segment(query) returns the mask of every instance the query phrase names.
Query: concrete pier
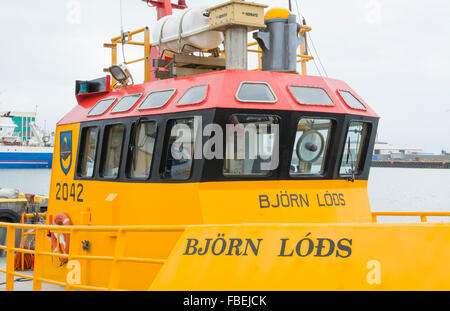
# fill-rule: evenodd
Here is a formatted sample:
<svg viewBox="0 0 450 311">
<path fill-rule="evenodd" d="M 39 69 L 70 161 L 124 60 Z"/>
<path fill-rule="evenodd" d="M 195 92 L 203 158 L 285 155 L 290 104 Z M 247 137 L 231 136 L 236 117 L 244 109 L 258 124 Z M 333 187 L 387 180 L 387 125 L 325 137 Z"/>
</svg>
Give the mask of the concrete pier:
<svg viewBox="0 0 450 311">
<path fill-rule="evenodd" d="M 15 291 L 33 291 L 33 282 L 30 280 L 23 279 L 15 277 L 16 283 L 15 281 L 14 287 Z M 42 283 L 42 291 L 65 291 L 64 287 L 51 284 Z M 4 284 L 6 281 L 6 276 L 4 273 L 0 273 L 0 291 L 6 291 L 6 284 Z M 6 257 L 0 257 L 0 269 L 6 269 Z M 20 273 L 32 276 L 33 274 L 33 270 L 26 271 L 20 271 Z"/>
<path fill-rule="evenodd" d="M 446 169 L 450 169 L 450 162 L 428 161 L 383 161 L 377 160 L 379 161 L 372 161 L 372 167 L 381 167 L 404 168 L 425 168 Z"/>
</svg>

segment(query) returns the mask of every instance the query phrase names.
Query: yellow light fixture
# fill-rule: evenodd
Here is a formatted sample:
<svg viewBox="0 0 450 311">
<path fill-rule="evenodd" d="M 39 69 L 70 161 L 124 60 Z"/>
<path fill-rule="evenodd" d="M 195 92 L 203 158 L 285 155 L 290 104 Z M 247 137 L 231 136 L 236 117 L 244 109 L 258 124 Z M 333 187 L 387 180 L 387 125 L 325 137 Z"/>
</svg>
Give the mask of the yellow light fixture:
<svg viewBox="0 0 450 311">
<path fill-rule="evenodd" d="M 264 18 L 267 20 L 267 19 L 282 18 L 288 18 L 291 13 L 290 11 L 284 8 L 272 8 L 266 13 Z"/>
</svg>

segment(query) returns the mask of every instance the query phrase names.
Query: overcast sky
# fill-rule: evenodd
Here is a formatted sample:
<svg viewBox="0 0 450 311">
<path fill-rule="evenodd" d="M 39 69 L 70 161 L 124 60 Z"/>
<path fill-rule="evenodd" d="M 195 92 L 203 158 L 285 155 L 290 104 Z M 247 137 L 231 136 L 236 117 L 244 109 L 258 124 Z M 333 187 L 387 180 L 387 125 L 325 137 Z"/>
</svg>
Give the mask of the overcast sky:
<svg viewBox="0 0 450 311">
<path fill-rule="evenodd" d="M 313 29 L 312 38 L 321 60 L 329 77 L 344 80 L 381 116 L 379 131 L 380 140 L 396 144 L 406 144 L 421 148 L 426 152 L 440 153 L 441 149 L 450 150 L 450 0 L 300 0 L 301 13 Z M 53 129 L 57 121 L 75 105 L 74 88 L 76 79 L 86 80 L 103 76 L 102 68 L 109 66 L 110 54 L 101 45 L 120 33 L 120 0 L 74 0 L 10 1 L 0 0 L 0 26 L 2 33 L 0 44 L 0 111 L 34 111 L 37 104 L 39 124 L 43 126 L 45 119 L 47 129 Z M 123 19 L 125 31 L 153 25 L 156 20 L 156 12 L 140 0 L 123 0 Z M 129 46 L 126 50 L 127 59 L 142 57 L 139 48 Z M 256 1 L 274 6 L 287 7 L 288 0 Z M 214 5 L 225 1 L 187 0 L 188 4 L 199 4 Z M 138 64 L 130 67 L 137 80 L 141 81 L 142 70 Z M 320 75 L 312 62 L 308 66 L 309 75 Z"/>
</svg>

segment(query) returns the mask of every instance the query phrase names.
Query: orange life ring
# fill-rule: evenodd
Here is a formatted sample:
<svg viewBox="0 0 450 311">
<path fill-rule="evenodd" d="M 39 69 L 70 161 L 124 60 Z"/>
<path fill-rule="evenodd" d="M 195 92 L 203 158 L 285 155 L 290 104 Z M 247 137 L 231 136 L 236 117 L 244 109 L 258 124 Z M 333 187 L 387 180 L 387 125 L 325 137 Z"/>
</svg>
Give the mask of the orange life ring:
<svg viewBox="0 0 450 311">
<path fill-rule="evenodd" d="M 58 234 L 52 231 L 51 236 L 52 252 L 55 253 L 69 254 L 70 240 L 70 233 Z M 54 219 L 52 225 L 72 225 L 70 218 L 66 213 L 62 212 L 57 214 Z M 59 257 L 60 263 L 67 263 L 69 258 Z M 63 236 L 64 240 L 61 244 L 59 236 Z"/>
</svg>

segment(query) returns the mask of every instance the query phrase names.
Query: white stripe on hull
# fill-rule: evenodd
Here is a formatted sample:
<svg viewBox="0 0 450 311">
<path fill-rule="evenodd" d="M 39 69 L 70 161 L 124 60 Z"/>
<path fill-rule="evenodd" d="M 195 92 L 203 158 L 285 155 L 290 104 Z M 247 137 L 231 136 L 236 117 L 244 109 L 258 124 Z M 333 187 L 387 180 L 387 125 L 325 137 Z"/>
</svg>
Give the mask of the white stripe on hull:
<svg viewBox="0 0 450 311">
<path fill-rule="evenodd" d="M 0 145 L 0 153 L 4 152 L 9 153 L 53 153 L 53 147 L 43 147 L 23 146 L 10 146 Z"/>
</svg>

